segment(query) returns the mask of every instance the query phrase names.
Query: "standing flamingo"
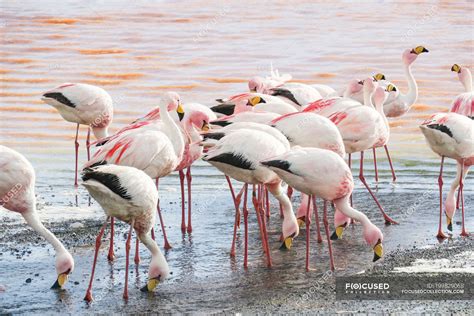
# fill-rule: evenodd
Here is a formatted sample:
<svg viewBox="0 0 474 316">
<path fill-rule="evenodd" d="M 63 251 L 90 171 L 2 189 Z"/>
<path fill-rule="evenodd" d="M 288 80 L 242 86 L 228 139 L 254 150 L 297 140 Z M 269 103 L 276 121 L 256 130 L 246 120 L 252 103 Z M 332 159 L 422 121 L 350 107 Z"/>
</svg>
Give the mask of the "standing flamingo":
<svg viewBox="0 0 474 316">
<path fill-rule="evenodd" d="M 109 163 L 134 167 L 143 171 L 154 179 L 158 179 L 167 175 L 176 169 L 183 156 L 184 148 L 184 142 L 183 135 L 178 125 L 173 119 L 168 111 L 176 111 L 181 120 L 184 116 L 184 111 L 182 108 L 179 95 L 173 92 L 168 92 L 163 95 L 159 103 L 161 115 L 161 120 L 157 120 L 145 122 L 139 122 L 137 128 L 131 128 L 128 130 L 112 136 L 94 155 L 91 159 L 84 167 L 88 167 L 94 164 L 105 161 Z M 172 248 L 167 239 L 163 220 L 160 209 L 158 204 L 158 213 L 163 232 L 165 249 Z M 111 238 L 111 248 L 108 259 L 113 260 L 113 238 Z M 140 128 L 141 124 L 146 124 L 147 128 Z"/>
<path fill-rule="evenodd" d="M 35 172 L 32 166 L 24 156 L 13 150 L 7 147 L 0 145 L 0 205 L 6 209 L 21 214 L 29 226 L 49 242 L 53 247 L 56 253 L 56 259 L 55 264 L 58 277 L 52 288 L 62 288 L 68 279 L 68 275 L 74 270 L 74 261 L 71 255 L 62 244 L 41 222 L 38 216 L 36 208 L 35 185 Z"/>
<path fill-rule="evenodd" d="M 113 117 L 113 102 L 111 97 L 104 89 L 92 85 L 76 83 L 65 83 L 46 92 L 42 96 L 42 101 L 56 108 L 61 116 L 67 121 L 77 123 L 75 142 L 75 186 L 77 186 L 78 168 L 78 152 L 79 144 L 78 140 L 79 124 L 88 125 L 88 130 L 86 142 L 87 154 L 88 161 L 90 158 L 90 131 L 91 127 L 97 141 L 108 136 L 108 129 Z"/>
<path fill-rule="evenodd" d="M 452 185 L 445 202 L 447 225 L 449 230 L 452 230 L 452 220 L 454 216 L 456 202 L 454 197 L 456 189 L 459 187 L 461 201 L 462 215 L 462 230 L 461 235 L 465 237 L 469 235 L 465 227 L 464 201 L 463 192 L 463 181 L 468 172 L 469 168 L 474 164 L 474 121 L 465 116 L 452 112 L 450 113 L 436 113 L 428 119 L 424 121 L 420 127 L 430 148 L 436 153 L 441 156 L 441 165 L 438 180 L 440 195 L 440 211 L 439 226 L 437 236 L 439 239 L 448 238 L 441 230 L 442 223 L 443 199 L 442 192 L 443 180 L 442 176 L 445 157 L 451 158 L 457 161 L 457 175 Z"/>
<path fill-rule="evenodd" d="M 202 158 L 217 168 L 225 174 L 238 181 L 245 183 L 244 194 L 244 214 L 245 236 L 244 267 L 247 267 L 248 241 L 248 224 L 247 198 L 246 189 L 249 184 L 258 185 L 262 184 L 266 186 L 271 194 L 281 203 L 283 210 L 284 218 L 282 226 L 283 238 L 283 242 L 282 247 L 287 249 L 291 248 L 293 238 L 297 236 L 299 232 L 298 224 L 292 208 L 291 203 L 287 195 L 283 193 L 281 186 L 281 181 L 275 173 L 263 167 L 259 163 L 260 160 L 284 153 L 289 149 L 289 144 L 285 145 L 277 139 L 269 134 L 258 130 L 242 129 L 230 133 L 219 140 L 215 146 Z M 254 195 L 254 205 L 256 210 L 260 228 L 263 230 L 262 237 L 262 241 L 267 257 L 267 265 L 271 267 L 271 260 L 266 231 L 265 223 L 261 223 L 260 211 L 261 199 L 257 200 Z"/>
<path fill-rule="evenodd" d="M 383 235 L 378 227 L 372 224 L 368 218 L 362 213 L 352 208 L 349 203 L 349 197 L 351 194 L 354 186 L 351 171 L 344 159 L 332 151 L 316 148 L 310 148 L 294 147 L 289 151 L 281 155 L 275 156 L 269 159 L 260 161 L 262 165 L 277 173 L 283 180 L 297 190 L 314 197 L 319 197 L 325 200 L 324 206 L 323 221 L 328 243 L 331 271 L 335 269 L 328 223 L 327 216 L 327 201 L 333 201 L 338 210 L 348 217 L 354 218 L 362 223 L 364 232 L 364 237 L 368 245 L 373 248 L 374 254 L 373 262 L 381 258 L 383 254 Z M 309 270 L 309 229 L 307 229 L 306 236 L 307 241 L 306 250 L 306 269 Z M 307 213 L 309 215 L 309 204 Z"/>
<path fill-rule="evenodd" d="M 84 299 L 89 302 L 93 300 L 92 289 L 98 253 L 105 228 L 110 218 L 114 217 L 131 225 L 125 247 L 126 251 L 125 281 L 123 298 L 128 300 L 128 284 L 129 256 L 132 232 L 133 229 L 142 243 L 150 250 L 152 257 L 149 268 L 147 285 L 143 287 L 141 291 L 153 291 L 160 281 L 164 280 L 169 274 L 169 268 L 167 262 L 156 243 L 151 237 L 151 230 L 155 223 L 156 212 L 155 208 L 158 203 L 158 193 L 152 180 L 147 174 L 142 171 L 132 167 L 109 165 L 99 163 L 83 169 L 82 184 L 102 207 L 107 217 L 96 239 L 94 259 L 89 285 Z"/>
<path fill-rule="evenodd" d="M 459 66 L 458 64 L 454 64 L 451 69 L 453 71 L 457 73 L 460 81 L 464 87 L 466 92 L 461 94 L 456 97 L 452 104 L 450 112 L 454 112 L 474 119 L 474 93 L 472 83 L 472 76 L 470 70 L 466 67 Z"/>
</svg>

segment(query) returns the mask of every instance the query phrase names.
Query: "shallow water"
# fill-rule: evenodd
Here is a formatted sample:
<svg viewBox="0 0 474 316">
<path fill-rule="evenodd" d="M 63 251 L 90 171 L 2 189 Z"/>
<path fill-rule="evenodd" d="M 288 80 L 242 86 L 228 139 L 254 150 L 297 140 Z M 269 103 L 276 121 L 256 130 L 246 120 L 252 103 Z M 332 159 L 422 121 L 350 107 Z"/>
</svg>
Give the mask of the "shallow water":
<svg viewBox="0 0 474 316">
<path fill-rule="evenodd" d="M 41 92 L 64 82 L 83 82 L 102 86 L 112 95 L 115 105 L 114 131 L 152 108 L 161 92 L 173 89 L 181 94 L 185 102 L 200 102 L 211 106 L 215 98 L 228 96 L 244 91 L 249 77 L 268 73 L 270 62 L 283 73 L 288 72 L 301 82 L 329 84 L 338 89 L 355 76 L 361 78 L 381 71 L 406 92 L 400 58 L 403 48 L 425 45 L 431 51 L 418 57 L 413 69 L 420 91 L 419 99 L 410 112 L 401 119 L 392 120 L 390 147 L 397 171 L 397 184 L 392 186 L 390 173 L 381 150 L 379 155 L 380 175 L 378 195 L 388 211 L 402 225 L 384 227 L 373 202 L 358 184 L 355 195 L 356 203 L 384 231 L 386 251 L 417 246 L 435 244 L 438 158 L 433 155 L 425 144 L 417 125 L 431 113 L 447 110 L 452 98 L 464 90 L 450 68 L 453 62 L 471 66 L 474 40 L 472 33 L 472 2 L 427 3 L 423 2 L 398 3 L 383 0 L 354 5 L 347 1 L 339 4 L 300 2 L 297 7 L 284 2 L 250 1 L 209 3 L 205 1 L 190 2 L 185 5 L 164 1 L 43 1 L 1 2 L 0 29 L 3 44 L 0 56 L 0 142 L 25 154 L 37 170 L 37 190 L 41 217 L 51 224 L 69 220 L 86 223 L 88 219 L 103 219 L 103 213 L 94 202 L 90 207 L 85 189 L 73 189 L 73 139 L 75 126 L 62 120 L 55 110 L 40 101 Z M 316 272 L 304 273 L 304 238 L 295 243 L 295 250 L 284 254 L 276 249 L 280 222 L 274 206 L 271 228 L 274 268 L 267 270 L 259 247 L 256 225 L 252 220 L 249 272 L 243 272 L 240 240 L 237 260 L 233 262 L 228 257 L 233 221 L 232 203 L 222 175 L 201 161 L 193 169 L 194 212 L 194 230 L 191 236 L 181 236 L 178 177 L 174 174 L 162 180 L 160 193 L 170 240 L 174 248 L 166 254 L 174 275 L 161 285 L 155 299 L 144 297 L 135 289 L 144 282 L 146 275 L 142 274 L 137 285 L 133 274 L 128 306 L 121 301 L 122 284 L 112 287 L 113 282 L 122 281 L 124 258 L 122 239 L 114 269 L 110 269 L 102 256 L 95 286 L 96 299 L 101 292 L 102 299 L 88 308 L 81 300 L 86 288 L 91 261 L 92 241 L 71 243 L 77 263 L 67 291 L 57 294 L 48 290 L 54 276 L 52 249 L 24 246 L 33 252 L 18 259 L 11 253 L 19 222 L 18 215 L 1 211 L 3 227 L 12 227 L 15 233 L 4 231 L 0 236 L 7 243 L 0 258 L 0 284 L 6 286 L 6 292 L 0 292 L 0 311 L 21 312 L 37 310 L 48 311 L 52 300 L 56 311 L 104 311 L 104 305 L 116 310 L 176 309 L 183 312 L 203 308 L 210 311 L 235 310 L 249 302 L 284 298 L 287 291 L 304 291 L 328 269 L 326 245 L 314 246 L 311 260 Z M 335 245 L 339 273 L 351 273 L 366 269 L 372 253 L 364 244 L 359 227 L 349 228 L 346 239 Z M 465 186 L 467 211 L 472 210 L 474 180 L 469 175 Z M 373 180 L 372 156 L 367 153 L 366 178 Z M 450 161 L 446 168 L 445 184 L 454 177 L 455 167 Z M 84 138 L 86 131 L 81 128 L 81 163 L 85 162 Z M 474 216 L 467 212 L 468 227 L 472 227 Z M 72 228 L 67 226 L 57 226 L 58 233 Z M 148 264 L 140 265 L 140 273 L 145 273 Z M 33 282 L 25 285 L 24 279 L 32 276 Z M 148 260 L 147 252 L 142 252 L 143 259 Z"/>
</svg>

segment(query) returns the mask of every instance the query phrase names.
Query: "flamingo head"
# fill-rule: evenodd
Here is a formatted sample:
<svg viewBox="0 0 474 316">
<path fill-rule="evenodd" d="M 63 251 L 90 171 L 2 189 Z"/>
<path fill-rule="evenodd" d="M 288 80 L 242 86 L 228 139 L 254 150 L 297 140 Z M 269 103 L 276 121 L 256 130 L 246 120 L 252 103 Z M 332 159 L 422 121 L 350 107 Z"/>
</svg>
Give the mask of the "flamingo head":
<svg viewBox="0 0 474 316">
<path fill-rule="evenodd" d="M 143 287 L 141 289 L 142 292 L 151 292 L 157 287 L 160 282 L 164 280 L 169 276 L 170 272 L 169 266 L 165 259 L 161 253 L 157 255 L 153 256 L 149 267 L 147 284 Z"/>
<path fill-rule="evenodd" d="M 468 82 L 469 82 L 470 85 L 471 75 L 469 69 L 465 67 L 461 66 L 457 64 L 455 64 L 451 67 L 451 71 L 456 72 L 458 75 L 459 80 L 463 83 Z"/>
<path fill-rule="evenodd" d="M 341 239 L 345 228 L 350 224 L 350 218 L 343 214 L 343 213 L 336 209 L 335 213 L 334 214 L 334 224 L 335 230 L 331 236 L 331 240 L 336 240 Z"/>
<path fill-rule="evenodd" d="M 374 254 L 373 262 L 374 262 L 380 259 L 383 255 L 383 244 L 382 246 L 383 239 L 383 235 L 379 228 L 373 224 L 369 222 L 364 228 L 363 234 L 364 238 L 369 246 L 373 248 Z"/>
<path fill-rule="evenodd" d="M 372 95 L 375 91 L 378 85 L 378 84 L 372 77 L 368 77 L 362 81 L 364 93 L 369 93 L 367 94 Z"/>
<path fill-rule="evenodd" d="M 262 77 L 257 76 L 252 78 L 251 78 L 248 83 L 248 87 L 251 92 L 257 92 L 262 93 L 265 89 L 265 79 Z"/>
<path fill-rule="evenodd" d="M 67 282 L 69 274 L 74 270 L 74 261 L 72 255 L 68 251 L 64 249 L 64 250 L 57 253 L 55 265 L 58 276 L 56 281 L 51 288 L 56 289 L 62 288 L 65 283 Z"/>
<path fill-rule="evenodd" d="M 206 113 L 199 111 L 194 111 L 190 113 L 190 115 L 189 122 L 195 127 L 199 130 L 207 132 L 209 129 L 209 121 L 210 121 L 209 117 Z"/>
<path fill-rule="evenodd" d="M 361 91 L 363 87 L 363 82 L 359 80 L 355 79 L 354 79 L 349 82 L 348 87 L 349 94 L 355 94 Z"/>
<path fill-rule="evenodd" d="M 175 92 L 167 92 L 163 94 L 162 98 L 162 102 L 167 105 L 167 110 L 170 111 L 176 111 L 178 115 L 180 122 L 184 117 L 184 111 L 181 103 L 180 96 Z"/>
<path fill-rule="evenodd" d="M 417 46 L 416 48 L 410 49 L 405 50 L 402 55 L 402 60 L 405 65 L 409 65 L 412 64 L 421 53 L 425 53 L 430 52 L 423 46 Z"/>
</svg>

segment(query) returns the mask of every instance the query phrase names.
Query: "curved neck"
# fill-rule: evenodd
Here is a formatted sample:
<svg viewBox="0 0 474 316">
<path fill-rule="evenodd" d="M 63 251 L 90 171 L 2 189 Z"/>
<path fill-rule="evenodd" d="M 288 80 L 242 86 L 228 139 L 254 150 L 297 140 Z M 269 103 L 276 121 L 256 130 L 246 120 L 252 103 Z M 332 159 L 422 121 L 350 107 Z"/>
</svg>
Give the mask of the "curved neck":
<svg viewBox="0 0 474 316">
<path fill-rule="evenodd" d="M 364 105 L 368 106 L 372 108 L 374 108 L 372 101 L 372 97 L 373 93 L 364 89 L 363 94 L 364 101 Z"/>
<path fill-rule="evenodd" d="M 473 91 L 472 82 L 472 76 L 470 70 L 464 67 L 463 72 L 467 73 L 463 76 L 463 79 L 460 78 L 463 85 L 466 91 L 467 92 L 471 92 Z"/>
<path fill-rule="evenodd" d="M 154 277 L 156 276 L 150 275 L 152 272 L 153 266 L 168 270 L 168 264 L 166 260 L 161 251 L 156 243 L 151 237 L 151 235 L 149 231 L 148 233 L 140 234 L 138 236 L 140 240 L 147 248 L 151 253 L 152 255 L 151 263 L 149 269 L 149 275 L 150 277 Z"/>
<path fill-rule="evenodd" d="M 406 107 L 409 107 L 415 103 L 417 99 L 418 95 L 418 89 L 417 84 L 411 70 L 411 65 L 406 65 L 405 63 L 404 69 L 405 75 L 408 82 L 408 92 L 406 95 L 400 93 L 400 98 L 404 103 Z"/>
<path fill-rule="evenodd" d="M 196 129 L 193 124 L 190 120 L 186 120 L 186 121 L 184 124 L 184 128 L 186 132 L 190 139 L 190 143 L 193 143 L 201 141 L 202 139 L 200 135 Z"/>
<path fill-rule="evenodd" d="M 337 200 L 334 201 L 336 208 L 346 216 L 358 221 L 365 227 L 367 225 L 372 224 L 366 215 L 359 211 L 358 211 L 350 206 L 349 202 L 349 198 L 347 195 L 346 197 L 341 199 Z"/>
<path fill-rule="evenodd" d="M 168 127 L 170 132 L 166 133 L 172 142 L 175 153 L 178 157 L 182 157 L 184 149 L 184 140 L 180 128 L 172 118 L 168 111 L 167 106 L 168 105 L 163 103 L 165 102 L 161 102 L 159 106 L 160 107 L 161 119 L 164 124 Z"/>
<path fill-rule="evenodd" d="M 50 232 L 47 228 L 44 227 L 39 218 L 35 210 L 24 213 L 21 213 L 28 225 L 44 238 L 52 245 L 55 250 L 57 254 L 67 252 L 66 248 L 63 245 L 55 236 L 54 234 Z"/>
</svg>

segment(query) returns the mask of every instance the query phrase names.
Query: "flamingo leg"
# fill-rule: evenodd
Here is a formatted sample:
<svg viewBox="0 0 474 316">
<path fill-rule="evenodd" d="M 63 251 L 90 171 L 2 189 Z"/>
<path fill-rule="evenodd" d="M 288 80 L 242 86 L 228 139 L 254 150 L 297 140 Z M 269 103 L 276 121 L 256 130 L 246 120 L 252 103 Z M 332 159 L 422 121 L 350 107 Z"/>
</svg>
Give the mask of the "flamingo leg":
<svg viewBox="0 0 474 316">
<path fill-rule="evenodd" d="M 260 194 L 258 194 L 258 198 L 257 199 L 256 185 L 253 185 L 252 198 L 252 200 L 257 217 L 262 245 L 264 252 L 268 257 L 264 234 L 263 231 L 263 226 L 262 219 L 260 215 L 260 207 L 259 202 Z M 258 191 L 260 191 L 260 184 L 258 187 Z"/>
<path fill-rule="evenodd" d="M 268 235 L 267 231 L 266 222 L 266 216 L 264 208 L 264 203 L 265 197 L 264 193 L 265 189 L 264 190 L 264 185 L 262 184 L 259 189 L 259 201 L 258 203 L 260 208 L 261 220 L 262 218 L 263 233 L 265 241 L 266 250 L 267 256 L 267 267 L 272 267 L 271 253 L 269 247 Z"/>
<path fill-rule="evenodd" d="M 283 212 L 283 208 L 281 203 L 279 204 L 280 214 L 280 218 L 283 218 L 284 217 Z"/>
<path fill-rule="evenodd" d="M 320 224 L 316 200 L 316 196 L 313 196 L 312 198 L 313 206 L 315 217 L 316 226 L 317 232 L 317 241 L 318 243 L 322 243 L 322 238 L 320 230 Z"/>
<path fill-rule="evenodd" d="M 98 252 L 101 244 L 101 240 L 105 230 L 105 228 L 109 219 L 109 217 L 108 216 L 106 220 L 100 229 L 99 233 L 96 238 L 95 247 L 95 251 L 92 270 L 88 288 L 86 292 L 86 294 L 84 300 L 90 302 L 93 300 L 92 293 L 92 286 L 94 278 L 96 264 L 97 262 Z"/>
<path fill-rule="evenodd" d="M 439 190 L 440 196 L 439 200 L 440 202 L 440 207 L 439 226 L 437 236 L 438 239 L 443 239 L 448 237 L 442 232 L 442 227 L 443 207 L 443 180 L 442 176 L 443 174 L 444 160 L 445 156 L 442 156 L 441 159 L 440 173 L 438 179 Z"/>
<path fill-rule="evenodd" d="M 332 243 L 330 238 L 329 227 L 327 212 L 327 202 L 328 201 L 324 200 L 323 213 L 323 221 L 327 238 L 329 252 L 330 260 L 330 267 L 331 271 L 334 271 L 335 269 L 333 254 L 332 249 Z"/>
<path fill-rule="evenodd" d="M 305 267 L 307 272 L 309 271 L 309 267 L 310 239 L 310 213 L 311 197 L 313 196 L 308 196 L 308 200 L 305 218 L 306 230 L 306 256 Z"/>
<path fill-rule="evenodd" d="M 265 186 L 264 192 L 265 190 L 265 199 L 266 215 L 269 219 L 270 217 L 270 208 L 269 193 L 267 188 Z"/>
<path fill-rule="evenodd" d="M 172 248 L 168 241 L 166 232 L 165 227 L 164 221 L 161 213 L 160 204 L 160 199 L 158 199 L 157 210 L 159 216 L 160 222 L 162 228 L 164 240 L 164 247 L 167 251 L 168 250 Z M 159 184 L 159 180 L 157 177 L 156 181 L 156 185 L 158 191 Z"/>
<path fill-rule="evenodd" d="M 74 185 L 77 186 L 78 186 L 78 153 L 79 145 L 78 138 L 79 128 L 79 124 L 77 124 L 75 140 L 75 180 Z"/>
<path fill-rule="evenodd" d="M 352 162 L 351 152 L 350 154 L 349 152 L 348 157 L 348 165 L 350 170 L 351 170 Z M 353 199 L 352 194 L 351 192 L 350 199 L 350 204 L 352 208 L 353 205 Z"/>
<path fill-rule="evenodd" d="M 90 137 L 91 129 L 89 125 L 88 129 L 86 141 L 87 157 L 88 162 L 90 159 Z"/>
<path fill-rule="evenodd" d="M 126 242 L 126 246 L 125 247 L 126 251 L 126 255 L 125 280 L 125 284 L 123 296 L 124 300 L 129 298 L 128 291 L 128 285 L 129 265 L 129 257 L 131 245 L 131 242 L 132 232 L 134 224 L 133 218 L 130 224 L 130 228 Z M 137 236 L 137 240 L 138 242 L 138 238 Z"/>
<path fill-rule="evenodd" d="M 182 213 L 181 230 L 183 234 L 184 234 L 186 230 L 185 217 L 185 201 L 184 182 L 184 178 L 185 176 L 183 170 L 179 170 L 180 187 L 181 191 L 181 203 Z"/>
<path fill-rule="evenodd" d="M 244 229 L 245 233 L 244 234 L 245 238 L 244 255 L 244 268 L 247 269 L 248 267 L 248 215 L 247 202 L 248 188 L 248 184 L 244 184 L 244 202 L 243 206 L 244 224 Z"/>
<path fill-rule="evenodd" d="M 111 224 L 110 233 L 110 240 L 108 256 L 107 257 L 109 261 L 114 261 L 115 257 L 114 252 L 114 217 L 110 217 L 110 226 Z"/>
<path fill-rule="evenodd" d="M 464 173 L 464 159 L 462 159 L 461 162 L 461 173 L 459 185 L 460 197 L 461 206 L 462 214 L 462 229 L 461 236 L 465 236 L 466 237 L 470 235 L 466 230 L 465 227 L 465 218 L 464 199 L 463 193 L 464 183 L 463 177 Z"/>
<path fill-rule="evenodd" d="M 379 181 L 378 172 L 377 163 L 376 152 L 376 148 L 374 147 L 372 148 L 373 152 L 373 157 L 374 167 L 375 177 L 375 181 L 377 182 Z"/>
<path fill-rule="evenodd" d="M 293 189 L 292 187 L 288 185 L 287 192 L 288 198 L 291 200 L 293 193 Z"/>
<path fill-rule="evenodd" d="M 137 236 L 136 241 L 135 250 L 135 254 L 134 261 L 137 266 L 140 262 L 139 247 L 139 239 Z"/>
<path fill-rule="evenodd" d="M 187 232 L 190 233 L 192 232 L 192 222 L 191 211 L 192 205 L 191 190 L 192 176 L 191 171 L 191 167 L 190 165 L 187 169 L 186 175 L 188 192 L 188 219 Z"/>
<path fill-rule="evenodd" d="M 395 182 L 397 178 L 395 172 L 392 161 L 389 151 L 389 150 L 387 145 L 384 145 L 384 150 L 385 148 L 386 155 L 388 159 L 391 170 L 392 176 L 392 181 Z"/>
<path fill-rule="evenodd" d="M 456 209 L 459 209 L 460 201 L 460 193 L 461 193 L 459 189 L 458 190 L 456 205 Z"/>
<path fill-rule="evenodd" d="M 240 211 L 239 207 L 241 199 L 245 186 L 246 185 L 244 185 L 234 201 L 234 205 L 236 210 L 235 215 L 234 227 L 233 234 L 233 239 L 231 247 L 230 255 L 231 257 L 235 257 L 235 248 L 237 232 L 237 228 L 240 224 Z"/>
<path fill-rule="evenodd" d="M 398 224 L 398 223 L 389 217 L 385 212 L 383 208 L 376 197 L 373 193 L 366 181 L 363 171 L 364 153 L 362 150 L 360 153 L 360 169 L 359 178 L 366 188 L 374 200 L 381 212 L 385 220 L 385 224 L 387 225 L 392 224 Z"/>
<path fill-rule="evenodd" d="M 236 200 L 236 198 L 230 178 L 226 175 L 225 177 L 227 181 L 231 195 L 235 206 Z M 238 222 L 238 226 L 240 229 L 240 210 L 237 206 L 236 211 L 237 213 L 238 211 L 238 218 L 239 218 Z M 240 205 L 240 199 L 239 202 L 237 205 Z M 243 191 L 245 184 L 242 188 Z"/>
</svg>

